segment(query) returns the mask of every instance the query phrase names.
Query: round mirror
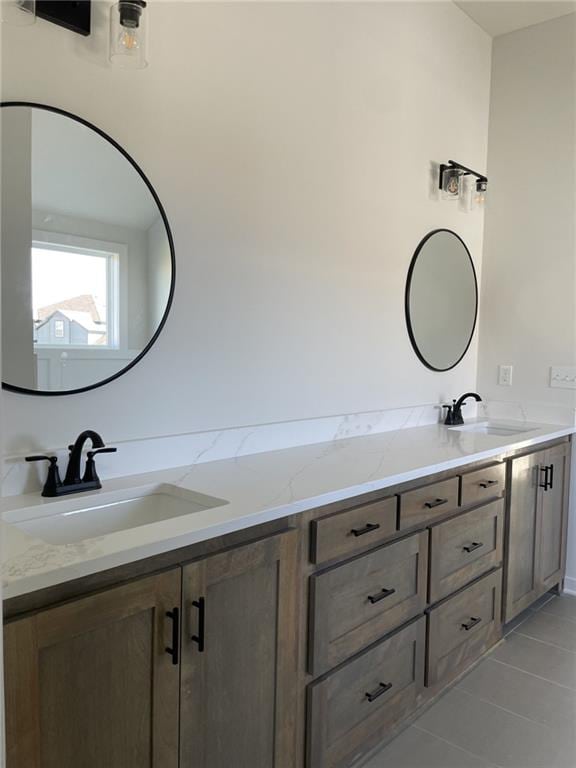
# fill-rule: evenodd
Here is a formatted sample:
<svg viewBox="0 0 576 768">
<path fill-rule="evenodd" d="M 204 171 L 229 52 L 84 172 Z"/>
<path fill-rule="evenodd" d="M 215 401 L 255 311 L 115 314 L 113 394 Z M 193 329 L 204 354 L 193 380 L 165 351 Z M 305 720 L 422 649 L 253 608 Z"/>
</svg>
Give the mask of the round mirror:
<svg viewBox="0 0 576 768">
<path fill-rule="evenodd" d="M 409 269 L 405 300 L 408 331 L 412 344 L 420 360 L 429 368 L 436 371 L 446 371 L 456 366 L 463 358 L 471 342 L 476 324 L 478 304 L 478 293 L 476 275 L 471 255 L 462 239 L 451 230 L 439 229 L 429 233 L 418 245 Z"/>
<path fill-rule="evenodd" d="M 133 367 L 153 344 L 165 322 L 172 300 L 175 272 L 173 242 L 166 216 L 156 193 L 140 168 L 116 142 L 88 122 L 53 107 L 17 102 L 1 104 L 1 197 L 2 371 L 5 389 L 31 394 L 54 395 L 82 392 L 107 383 Z"/>
</svg>

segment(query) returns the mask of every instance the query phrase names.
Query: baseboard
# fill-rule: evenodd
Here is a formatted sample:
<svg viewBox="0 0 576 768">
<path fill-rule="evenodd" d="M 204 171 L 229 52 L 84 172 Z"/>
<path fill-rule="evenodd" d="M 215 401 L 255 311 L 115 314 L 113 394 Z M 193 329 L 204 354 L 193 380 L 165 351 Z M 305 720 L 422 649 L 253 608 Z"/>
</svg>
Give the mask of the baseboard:
<svg viewBox="0 0 576 768">
<path fill-rule="evenodd" d="M 565 577 L 564 581 L 563 590 L 565 594 L 573 595 L 576 596 L 576 578 L 569 577 Z"/>
</svg>

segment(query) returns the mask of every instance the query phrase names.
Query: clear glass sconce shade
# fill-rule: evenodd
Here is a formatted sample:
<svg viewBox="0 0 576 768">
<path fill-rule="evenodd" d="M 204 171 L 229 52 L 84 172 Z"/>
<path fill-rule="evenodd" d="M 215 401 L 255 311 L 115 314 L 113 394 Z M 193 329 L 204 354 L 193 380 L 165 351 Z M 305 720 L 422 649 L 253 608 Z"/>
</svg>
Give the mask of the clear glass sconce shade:
<svg viewBox="0 0 576 768">
<path fill-rule="evenodd" d="M 113 64 L 123 68 L 140 69 L 147 67 L 147 36 L 148 30 L 146 4 L 143 0 L 121 0 L 110 8 L 110 60 Z"/>
<path fill-rule="evenodd" d="M 35 10 L 35 0 L 0 0 L 0 16 L 1 22 L 15 26 L 28 26 L 34 23 L 36 19 Z"/>
<path fill-rule="evenodd" d="M 475 187 L 474 197 L 473 198 L 475 207 L 481 207 L 485 204 L 487 192 L 487 182 L 483 181 L 477 181 Z"/>
<path fill-rule="evenodd" d="M 443 199 L 458 200 L 461 191 L 462 177 L 462 172 L 457 169 L 449 167 L 445 167 L 442 172 L 441 182 L 442 196 Z"/>
</svg>

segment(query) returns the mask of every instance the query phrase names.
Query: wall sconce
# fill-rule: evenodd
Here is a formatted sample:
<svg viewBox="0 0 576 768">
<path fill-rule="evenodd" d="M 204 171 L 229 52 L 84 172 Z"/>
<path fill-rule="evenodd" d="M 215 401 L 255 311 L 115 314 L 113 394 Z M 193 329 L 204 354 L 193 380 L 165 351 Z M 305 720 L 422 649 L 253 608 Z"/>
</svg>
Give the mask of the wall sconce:
<svg viewBox="0 0 576 768">
<path fill-rule="evenodd" d="M 126 68 L 142 69 L 147 66 L 146 52 L 147 44 L 147 15 L 145 11 L 147 4 L 144 0 L 119 0 L 119 2 L 111 7 L 110 16 L 110 60 L 113 64 Z"/>
<path fill-rule="evenodd" d="M 462 193 L 463 189 L 462 178 L 468 176 L 474 176 L 476 179 L 476 191 L 474 199 L 475 205 L 483 205 L 486 198 L 488 179 L 486 176 L 450 159 L 447 164 L 440 164 L 439 183 L 439 187 L 442 191 L 442 195 L 444 199 L 457 199 Z"/>
<path fill-rule="evenodd" d="M 2 9 L 1 19 L 3 23 L 20 26 L 24 26 L 34 23 L 36 16 L 85 36 L 91 35 L 91 0 L 3 0 L 0 4 Z"/>
</svg>

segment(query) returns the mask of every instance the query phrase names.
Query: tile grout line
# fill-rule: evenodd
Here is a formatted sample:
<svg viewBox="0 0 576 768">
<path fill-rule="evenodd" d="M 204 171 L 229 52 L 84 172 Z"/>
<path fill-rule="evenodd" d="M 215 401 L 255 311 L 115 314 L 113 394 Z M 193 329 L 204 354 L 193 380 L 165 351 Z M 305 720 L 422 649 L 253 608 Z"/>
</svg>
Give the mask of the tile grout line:
<svg viewBox="0 0 576 768">
<path fill-rule="evenodd" d="M 576 655 L 576 651 L 573 651 L 567 648 L 548 641 L 542 640 L 536 637 L 529 635 L 524 632 L 517 632 L 517 634 L 524 637 L 535 641 L 548 646 L 556 648 L 572 655 Z M 514 630 L 512 634 L 516 633 L 516 630 Z"/>
<path fill-rule="evenodd" d="M 526 716 L 490 701 L 467 691 L 461 688 L 457 688 L 458 691 L 465 694 L 469 697 L 475 699 L 495 708 L 517 717 L 534 725 L 539 725 L 554 734 L 556 734 L 560 731 L 544 723 L 532 719 Z"/>
<path fill-rule="evenodd" d="M 418 725 L 417 721 L 410 726 L 415 728 L 459 750 L 482 761 L 486 764 L 486 768 L 503 768 L 503 767 L 491 761 L 487 761 L 486 758 L 459 745 L 452 742 L 448 739 L 441 736 Z"/>
<path fill-rule="evenodd" d="M 572 624 L 576 624 L 576 618 L 573 618 L 565 616 L 561 616 L 557 614 L 550 611 L 546 611 L 545 606 L 537 613 L 542 613 L 552 617 L 566 621 Z"/>
<path fill-rule="evenodd" d="M 485 661 L 490 661 L 511 668 L 527 675 L 559 687 L 565 690 L 574 691 L 576 692 L 576 688 L 558 682 L 518 667 L 511 663 L 502 661 L 493 657 L 488 657 Z"/>
</svg>

